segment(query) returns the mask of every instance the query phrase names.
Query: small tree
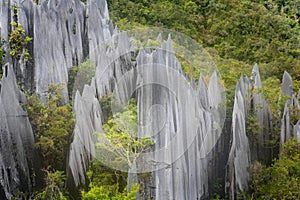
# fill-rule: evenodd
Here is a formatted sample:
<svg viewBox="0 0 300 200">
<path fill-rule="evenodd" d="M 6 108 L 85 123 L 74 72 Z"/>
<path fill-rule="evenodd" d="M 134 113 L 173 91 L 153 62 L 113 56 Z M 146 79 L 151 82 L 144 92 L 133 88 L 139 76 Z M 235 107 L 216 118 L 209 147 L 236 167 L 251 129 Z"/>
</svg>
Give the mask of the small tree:
<svg viewBox="0 0 300 200">
<path fill-rule="evenodd" d="M 113 152 L 118 155 L 118 162 L 127 165 L 128 169 L 132 168 L 134 163 L 141 154 L 151 149 L 153 142 L 150 138 L 138 138 L 138 125 L 137 108 L 135 99 L 131 99 L 128 105 L 121 112 L 113 113 L 113 116 L 108 119 L 107 123 L 104 124 L 103 127 L 105 134 L 97 133 L 99 141 L 98 145 L 99 149 L 107 149 Z M 101 142 L 103 141 L 108 141 L 109 145 Z"/>
<path fill-rule="evenodd" d="M 97 149 L 97 153 L 96 157 L 105 164 L 109 167 L 116 169 L 115 172 L 119 172 L 118 169 L 124 172 L 128 172 L 131 170 L 134 174 L 136 170 L 132 170 L 137 166 L 134 164 L 138 163 L 138 159 L 142 153 L 146 152 L 152 148 L 153 142 L 150 138 L 138 138 L 138 111 L 135 99 L 131 99 L 128 105 L 122 108 L 121 108 L 120 104 L 116 103 L 111 97 L 108 98 L 104 98 L 109 101 L 108 103 L 102 99 L 101 104 L 104 105 L 105 110 L 107 110 L 110 101 L 112 107 L 113 106 L 117 110 L 114 114 L 112 111 L 110 116 L 108 114 L 106 123 L 103 124 L 104 133 L 96 133 L 98 138 Z M 127 189 L 129 192 L 125 199 L 136 199 L 136 194 L 139 189 L 137 189 L 137 181 L 134 177 L 130 178 L 126 176 L 127 182 Z M 132 184 L 132 178 L 136 180 Z M 99 187 L 97 191 L 102 191 Z"/>
<path fill-rule="evenodd" d="M 64 164 L 65 158 L 67 154 L 68 144 L 68 140 L 74 128 L 75 121 L 73 116 L 72 109 L 70 105 L 63 105 L 63 98 L 61 94 L 62 88 L 63 90 L 63 85 L 50 85 L 48 91 L 47 101 L 44 105 L 41 101 L 35 94 L 28 97 L 28 102 L 27 109 L 29 116 L 34 132 L 36 140 L 37 140 L 35 145 L 42 157 L 42 167 L 47 170 L 50 166 L 56 170 L 64 170 Z"/>
</svg>

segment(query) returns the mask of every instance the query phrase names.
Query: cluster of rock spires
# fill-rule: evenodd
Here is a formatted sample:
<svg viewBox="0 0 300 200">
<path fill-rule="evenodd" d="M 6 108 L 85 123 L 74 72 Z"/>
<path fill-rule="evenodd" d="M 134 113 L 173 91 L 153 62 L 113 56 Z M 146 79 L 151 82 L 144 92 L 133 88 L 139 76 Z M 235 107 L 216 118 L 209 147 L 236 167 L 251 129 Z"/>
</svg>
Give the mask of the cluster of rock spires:
<svg viewBox="0 0 300 200">
<path fill-rule="evenodd" d="M 74 111 L 76 115 L 76 122 L 67 163 L 68 179 L 77 186 L 86 184 L 85 174 L 92 159 L 97 157 L 97 143 L 106 143 L 95 138 L 94 132 L 103 133 L 102 127 L 103 115 L 99 100 L 112 92 L 120 102 L 125 103 L 131 98 L 137 98 L 139 122 L 139 137 L 150 137 L 154 142 L 153 152 L 144 154 L 129 170 L 129 184 L 135 180 L 139 172 L 151 171 L 151 183 L 144 183 L 144 193 L 136 197 L 144 200 L 150 197 L 156 199 L 203 199 L 211 197 L 214 185 L 213 179 L 219 181 L 228 198 L 235 199 L 239 193 L 247 190 L 250 177 L 247 170 L 255 159 L 268 164 L 273 157 L 266 142 L 274 137 L 270 107 L 257 90 L 262 87 L 258 67 L 254 66 L 251 79 L 243 76 L 237 83 L 231 122 L 226 127 L 225 118 L 225 105 L 224 89 L 220 83 L 217 72 L 213 73 L 207 86 L 201 74 L 198 84 L 186 78 L 175 55 L 170 38 L 154 51 L 136 48 L 132 40 L 124 33 L 114 30 L 109 18 L 106 0 L 88 0 L 86 5 L 79 0 L 58 1 L 52 0 L 40 0 L 38 5 L 31 0 L 1 0 L 0 27 L 5 51 L 9 52 L 8 38 L 12 28 L 11 22 L 17 20 L 11 10 L 13 5 L 18 7 L 17 21 L 33 39 L 33 44 L 29 47 L 33 60 L 26 64 L 21 58 L 18 62 L 7 53 L 4 59 L 3 76 L 0 85 L 0 170 L 0 199 L 9 199 L 18 191 L 30 191 L 32 187 L 33 166 L 37 166 L 34 150 L 34 136 L 26 113 L 21 106 L 27 104 L 24 95 L 17 87 L 18 80 L 23 88 L 36 92 L 43 101 L 50 84 L 68 83 L 68 71 L 71 66 L 77 65 L 89 57 L 97 72 L 90 83 L 84 86 L 83 91 L 77 91 L 74 99 Z M 300 141 L 300 119 L 295 125 L 290 119 L 290 112 L 294 106 L 300 109 L 299 98 L 293 94 L 291 77 L 285 72 L 282 85 L 282 92 L 290 97 L 286 102 L 281 125 L 281 143 L 295 137 Z M 246 130 L 247 119 L 252 115 L 256 116 L 259 124 L 258 136 L 252 138 Z M 102 161 L 109 165 L 111 158 L 101 156 Z M 67 103 L 69 94 L 66 87 L 63 93 Z M 225 156 L 221 161 L 217 160 L 222 152 Z M 121 166 L 110 166 L 119 169 Z"/>
<path fill-rule="evenodd" d="M 272 157 L 271 152 L 268 151 L 267 141 L 272 140 L 272 118 L 269 106 L 258 91 L 258 89 L 262 87 L 258 66 L 255 65 L 252 72 L 252 76 L 250 79 L 246 77 L 242 76 L 238 82 L 236 88 L 232 118 L 232 142 L 228 160 L 228 165 L 226 189 L 230 199 L 235 199 L 236 195 L 241 192 L 247 191 L 250 178 L 248 172 L 251 164 L 255 159 L 263 163 L 267 163 L 271 161 Z M 252 135 L 246 132 L 246 121 L 249 116 L 253 111 L 257 118 L 259 124 L 260 130 L 258 130 L 258 136 Z M 253 137 L 250 140 L 249 137 Z"/>
<path fill-rule="evenodd" d="M 15 1 L 5 0 L 1 0 L 1 14 L 0 18 L 1 24 L 1 36 L 3 40 L 7 42 L 12 28 L 11 22 L 16 21 L 21 24 L 28 36 L 33 38 L 32 45 L 28 47 L 30 51 L 31 49 L 33 61 L 26 64 L 21 61 L 18 63 L 15 70 L 21 83 L 28 89 L 35 91 L 42 98 L 47 93 L 49 84 L 68 83 L 68 69 L 72 66 L 77 65 L 83 61 L 91 51 L 91 56 L 97 46 L 110 38 L 110 33 L 113 29 L 109 19 L 106 1 L 92 0 L 85 4 L 79 0 L 70 1 L 40 0 L 38 5 L 31 0 L 19 0 Z M 18 10 L 17 19 L 12 10 L 15 5 Z M 68 93 L 66 87 L 62 95 L 68 100 Z M 10 56 L 6 56 L 5 61 L 13 62 Z M 6 52 L 10 52 L 9 45 L 4 45 Z"/>
</svg>

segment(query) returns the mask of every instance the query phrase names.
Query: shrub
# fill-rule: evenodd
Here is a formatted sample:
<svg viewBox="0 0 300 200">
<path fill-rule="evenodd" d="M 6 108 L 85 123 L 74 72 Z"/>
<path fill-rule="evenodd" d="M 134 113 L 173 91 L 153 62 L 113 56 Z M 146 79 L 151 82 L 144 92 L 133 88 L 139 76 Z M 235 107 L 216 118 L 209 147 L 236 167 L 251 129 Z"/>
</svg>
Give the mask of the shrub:
<svg viewBox="0 0 300 200">
<path fill-rule="evenodd" d="M 286 143 L 282 151 L 278 160 L 275 160 L 273 165 L 269 167 L 266 167 L 257 162 L 253 164 L 251 168 L 251 172 L 253 176 L 252 187 L 249 195 L 256 199 L 300 199 L 300 144 L 295 140 L 291 140 Z"/>
<path fill-rule="evenodd" d="M 30 58 L 29 50 L 28 50 L 27 46 L 31 40 L 33 39 L 27 36 L 26 37 L 25 31 L 21 25 L 15 22 L 12 22 L 13 27 L 14 25 L 14 29 L 12 32 L 9 37 L 9 42 L 11 50 L 10 51 L 10 55 L 14 58 L 18 60 L 21 58 L 22 54 L 24 54 L 24 61 L 27 62 Z"/>
</svg>

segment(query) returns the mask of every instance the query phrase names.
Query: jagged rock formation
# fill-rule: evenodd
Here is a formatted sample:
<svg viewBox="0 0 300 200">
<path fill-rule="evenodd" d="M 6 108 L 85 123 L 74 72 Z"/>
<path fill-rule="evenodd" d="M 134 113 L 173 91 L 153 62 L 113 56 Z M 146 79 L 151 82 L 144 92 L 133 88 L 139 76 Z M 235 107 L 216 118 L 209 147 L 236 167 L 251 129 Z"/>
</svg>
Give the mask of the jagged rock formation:
<svg viewBox="0 0 300 200">
<path fill-rule="evenodd" d="M 32 171 L 37 165 L 37 161 L 34 152 L 34 138 L 31 126 L 27 114 L 23 109 L 22 106 L 26 104 L 26 99 L 24 94 L 20 92 L 16 83 L 16 79 L 11 65 L 7 64 L 3 66 L 3 76 L 0 82 L 0 199 L 11 199 L 13 193 L 21 191 L 30 191 L 32 187 Z"/>
<path fill-rule="evenodd" d="M 101 43 L 93 50 L 100 53 L 99 54 L 95 54 L 92 61 L 96 68 L 96 72 L 95 79 L 93 79 L 90 86 L 85 86 L 81 96 L 78 91 L 75 97 L 74 110 L 76 114 L 76 122 L 73 139 L 70 150 L 69 159 L 69 167 L 71 170 L 76 185 L 83 184 L 85 183 L 85 174 L 89 161 L 93 158 L 95 158 L 95 144 L 96 140 L 93 134 L 96 132 L 103 133 L 102 128 L 102 122 L 103 117 L 99 102 L 102 97 L 110 93 L 113 93 L 113 85 L 117 85 L 116 79 L 121 80 L 122 74 L 126 72 L 128 65 L 132 67 L 130 52 L 126 54 L 126 51 L 122 49 L 123 46 L 130 49 L 128 39 L 122 34 L 118 34 L 116 30 L 116 33 L 113 37 L 116 42 L 112 42 L 114 50 L 107 50 L 106 54 L 105 44 Z M 131 88 L 124 85 L 123 89 L 129 89 Z M 132 83 L 135 82 L 133 78 Z"/>
<path fill-rule="evenodd" d="M 268 146 L 267 141 L 272 138 L 272 121 L 270 108 L 268 104 L 257 90 L 262 87 L 258 66 L 255 65 L 252 72 L 252 76 L 250 79 L 242 76 L 237 84 L 236 88 L 233 112 L 232 117 L 232 132 L 233 136 L 232 140 L 231 149 L 229 155 L 227 169 L 227 180 L 226 187 L 228 198 L 233 199 L 237 198 L 237 195 L 241 192 L 247 191 L 250 177 L 248 169 L 254 160 L 257 160 L 264 163 L 270 163 L 272 158 L 272 152 Z M 260 130 L 258 130 L 258 137 L 246 131 L 247 119 L 250 115 L 253 111 L 260 126 Z"/>
<path fill-rule="evenodd" d="M 156 193 L 155 195 L 156 199 L 197 199 L 208 195 L 208 188 L 207 165 L 210 159 L 206 156 L 213 148 L 220 136 L 223 123 L 221 113 L 220 105 L 223 101 L 221 93 L 222 89 L 218 83 L 216 72 L 212 76 L 207 89 L 201 77 L 199 81 L 199 88 L 197 91 L 193 80 L 188 84 L 182 74 L 180 65 L 177 61 L 173 53 L 170 39 L 163 45 L 162 49 L 152 54 L 148 55 L 143 52 L 137 57 L 138 65 L 143 71 L 144 84 L 151 83 L 158 83 L 165 86 L 166 90 L 159 90 L 155 91 L 155 86 L 142 88 L 139 99 L 141 108 L 140 115 L 141 123 L 146 124 L 149 119 L 147 119 L 147 109 L 151 108 L 156 104 L 164 106 L 165 111 L 163 116 L 149 126 L 145 126 L 141 133 L 147 136 L 153 135 L 155 129 L 159 134 L 154 138 L 156 151 L 153 159 L 158 170 L 154 172 Z M 156 119 L 155 112 L 152 111 L 150 119 Z M 156 75 L 160 73 L 160 77 Z"/>
<path fill-rule="evenodd" d="M 300 104 L 299 100 L 300 94 L 300 90 L 297 97 L 293 92 L 292 81 L 292 80 L 291 76 L 286 72 L 285 71 L 283 76 L 282 83 L 282 92 L 284 96 L 288 98 L 285 103 L 283 114 L 281 122 L 281 138 L 280 140 L 282 147 L 284 143 L 285 142 L 293 138 L 296 138 L 299 142 L 300 144 L 300 126 L 299 128 L 300 123 L 300 119 L 295 123 L 293 119 L 291 119 L 293 111 L 294 112 L 298 112 L 294 109 L 296 109 L 300 110 Z"/>
<path fill-rule="evenodd" d="M 208 88 L 206 88 L 202 78 L 199 81 L 199 89 L 197 90 L 192 79 L 189 84 L 182 73 L 181 67 L 174 55 L 170 39 L 165 43 L 163 43 L 162 48 L 150 54 L 141 51 L 137 58 L 137 67 L 138 73 L 142 78 L 140 85 L 144 85 L 138 93 L 140 124 L 143 124 L 139 133 L 145 136 L 152 136 L 155 144 L 155 151 L 153 157 L 150 158 L 155 165 L 154 169 L 155 199 L 197 199 L 208 196 L 208 188 L 207 165 L 210 159 L 207 155 L 213 148 L 220 136 L 225 117 L 223 111 L 220 107 L 223 102 L 222 87 L 218 84 L 217 73 L 212 74 Z M 158 110 L 155 109 L 157 105 L 163 106 L 161 116 L 157 116 Z"/>
<path fill-rule="evenodd" d="M 114 93 L 119 101 L 125 103 L 132 97 L 137 97 L 139 112 L 139 137 L 149 137 L 155 142 L 154 153 L 142 155 L 135 169 L 130 169 L 130 173 L 138 173 L 144 170 L 153 171 L 154 186 L 155 190 L 151 195 L 157 199 L 195 199 L 208 196 L 208 186 L 207 166 L 210 159 L 207 155 L 213 148 L 221 134 L 226 112 L 221 105 L 224 101 L 222 96 L 223 90 L 219 83 L 216 72 L 212 76 L 207 89 L 202 77 L 199 81 L 199 86 L 197 90 L 193 80 L 189 83 L 185 77 L 173 51 L 170 38 L 161 47 L 149 54 L 141 48 L 135 62 L 131 60 L 132 46 L 130 41 L 124 33 L 119 34 L 116 30 L 110 48 L 96 58 L 96 90 L 89 90 L 89 95 L 84 88 L 83 95 L 101 98 L 101 97 L 110 93 Z M 76 146 L 71 147 L 69 167 L 73 168 L 73 156 L 77 156 Z M 92 137 L 92 131 L 75 132 L 74 138 L 78 137 L 77 134 L 84 134 L 83 139 Z M 76 184 L 80 184 L 79 179 L 85 175 L 78 173 L 73 174 Z M 86 113 L 84 118 L 88 121 L 92 120 L 94 110 L 89 111 L 93 113 Z M 82 156 L 82 160 L 78 164 L 86 164 L 90 157 Z M 83 131 L 87 125 L 85 124 L 78 124 L 78 128 Z M 90 144 L 85 144 L 82 148 L 79 144 L 79 149 L 89 149 Z M 81 101 L 76 95 L 75 104 Z M 79 166 L 78 169 L 85 169 L 85 166 Z M 119 166 L 110 166 L 116 168 Z"/>
<path fill-rule="evenodd" d="M 250 80 L 242 76 L 239 81 L 236 87 L 235 97 L 232 118 L 232 131 L 233 135 L 231 148 L 228 160 L 227 175 L 227 182 L 226 186 L 228 195 L 230 199 L 235 199 L 237 194 L 240 192 L 246 191 L 248 187 L 249 175 L 247 170 L 251 163 L 251 156 L 248 138 L 246 134 L 246 123 L 247 111 L 249 107 L 246 102 L 249 97 L 248 90 L 250 86 Z"/>
<path fill-rule="evenodd" d="M 33 38 L 33 46 L 28 47 L 34 62 L 15 64 L 15 71 L 20 71 L 19 80 L 28 88 L 33 90 L 43 99 L 47 92 L 50 84 L 68 83 L 68 70 L 71 66 L 80 64 L 88 55 L 90 51 L 90 57 L 94 57 L 95 50 L 98 45 L 110 39 L 112 28 L 109 18 L 106 0 L 89 0 L 86 5 L 79 0 L 69 0 L 63 1 L 49 0 L 40 0 L 38 5 L 31 0 L 21 0 L 13 1 L 1 0 L 1 11 L 0 15 L 1 23 L 1 34 L 3 39 L 7 42 L 12 28 L 11 22 L 16 21 L 22 25 L 28 35 Z M 16 18 L 11 10 L 12 6 L 16 6 L 19 10 Z M 68 102 L 68 92 L 66 86 L 62 94 Z M 11 61 L 11 58 L 7 52 L 5 61 Z M 7 47 L 6 52 L 11 51 Z"/>
<path fill-rule="evenodd" d="M 95 143 L 96 141 L 93 135 L 96 132 L 102 132 L 101 123 L 101 111 L 100 107 L 99 102 L 95 96 L 96 93 L 95 88 L 95 83 L 93 80 L 91 86 L 85 86 L 83 92 L 82 96 L 77 92 L 75 97 L 74 110 L 76 114 L 76 122 L 73 137 L 73 141 L 70 147 L 69 162 L 70 173 L 69 176 L 73 177 L 75 184 L 79 185 L 80 183 L 85 184 L 85 173 L 88 168 L 89 162 L 91 159 L 95 157 Z"/>
<path fill-rule="evenodd" d="M 14 63 L 11 67 L 17 75 L 17 79 L 25 89 L 29 89 L 39 95 L 41 99 L 45 101 L 45 95 L 46 95 L 50 84 L 68 83 L 68 69 L 73 65 L 77 65 L 83 61 L 89 56 L 94 59 L 98 54 L 97 50 L 104 45 L 107 40 L 111 41 L 112 24 L 109 20 L 107 5 L 106 0 L 90 0 L 85 4 L 79 0 L 62 1 L 50 0 L 40 0 L 38 5 L 31 0 L 1 0 L 0 25 L 2 39 L 4 40 L 4 44 L 5 55 L 4 62 Z M 81 156 L 86 155 L 88 160 L 93 155 L 94 147 L 90 141 L 92 138 L 87 138 L 75 133 L 81 131 L 91 133 L 95 131 L 100 131 L 101 126 L 97 126 L 97 122 L 101 125 L 100 114 L 98 113 L 98 118 L 90 122 L 88 117 L 84 118 L 84 112 L 94 113 L 98 112 L 96 103 L 89 104 L 84 101 L 90 97 L 85 98 L 85 91 L 81 99 L 76 93 L 76 101 L 74 109 L 77 114 L 76 127 L 74 131 L 73 143 L 71 149 L 76 145 L 76 150 L 71 152 L 69 156 L 73 174 L 80 174 L 83 176 L 79 179 L 75 179 L 76 183 L 84 180 L 84 172 L 88 164 L 78 163 L 82 160 L 87 161 Z M 14 21 L 21 24 L 27 35 L 33 38 L 33 42 L 28 46 L 32 59 L 27 63 L 24 62 L 22 55 L 20 60 L 16 60 L 10 56 L 10 45 L 8 44 L 9 36 L 14 26 L 10 23 Z M 67 102 L 68 100 L 68 92 L 66 86 L 62 94 Z M 5 190 L 7 194 L 17 191 L 17 186 L 14 188 Z M 22 186 L 30 188 L 30 184 L 23 183 L 18 186 Z M 17 16 L 13 11 L 13 7 L 17 7 Z M 9 184 L 5 182 L 4 186 L 9 188 Z M 88 149 L 80 148 L 82 146 L 86 147 L 90 145 Z M 72 152 L 76 153 L 75 157 Z M 24 162 L 25 167 L 27 162 Z M 77 117 L 82 116 L 82 118 Z"/>
<path fill-rule="evenodd" d="M 259 128 L 260 128 L 258 137 L 254 136 L 252 143 L 250 148 L 252 153 L 251 158 L 252 161 L 257 160 L 265 164 L 270 164 L 273 158 L 271 149 L 274 148 L 267 143 L 274 138 L 273 132 L 272 115 L 269 104 L 262 96 L 261 92 L 259 91 L 262 87 L 259 70 L 256 63 L 252 71 L 252 77 L 250 78 L 253 84 L 252 89 L 250 104 L 250 108 L 252 112 L 254 112 L 256 116 L 259 123 Z"/>
</svg>

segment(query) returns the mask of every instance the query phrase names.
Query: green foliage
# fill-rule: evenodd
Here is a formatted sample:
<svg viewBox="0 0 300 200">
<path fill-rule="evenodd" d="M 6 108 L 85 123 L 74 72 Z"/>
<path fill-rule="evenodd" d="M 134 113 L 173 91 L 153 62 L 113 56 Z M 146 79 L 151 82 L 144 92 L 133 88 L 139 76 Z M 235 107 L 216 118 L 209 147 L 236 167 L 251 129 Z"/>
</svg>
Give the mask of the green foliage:
<svg viewBox="0 0 300 200">
<path fill-rule="evenodd" d="M 27 47 L 27 46 L 31 40 L 33 39 L 27 36 L 26 37 L 25 31 L 21 25 L 15 22 L 11 22 L 14 27 L 13 31 L 12 32 L 9 37 L 10 51 L 10 55 L 14 58 L 18 60 L 20 59 L 23 54 L 24 56 L 24 61 L 27 62 L 29 61 L 30 57 L 29 51 Z"/>
<path fill-rule="evenodd" d="M 295 21 L 296 23 L 300 23 L 299 21 L 300 11 L 300 1 L 298 0 L 264 0 L 262 2 L 268 10 L 271 10 L 272 12 Z"/>
<path fill-rule="evenodd" d="M 285 144 L 283 151 L 282 151 L 278 160 L 275 160 L 273 165 L 269 167 L 262 166 L 260 163 L 254 163 L 251 168 L 251 172 L 253 176 L 252 189 L 248 195 L 255 199 L 300 199 L 300 144 L 295 140 L 291 140 Z"/>
<path fill-rule="evenodd" d="M 300 110 L 297 105 L 290 105 L 290 118 L 291 124 L 295 125 L 298 121 L 299 119 L 300 121 Z"/>
<path fill-rule="evenodd" d="M 247 136 L 249 139 L 251 144 L 257 144 L 259 139 L 259 135 L 261 131 L 261 127 L 256 114 L 257 113 L 252 110 L 251 109 L 247 115 L 246 124 L 246 132 Z"/>
<path fill-rule="evenodd" d="M 105 167 L 101 162 L 97 160 L 92 161 L 90 169 L 87 173 L 90 182 L 88 191 L 82 191 L 82 199 L 92 200 L 96 199 L 103 200 L 116 200 L 123 199 L 134 200 L 137 193 L 139 189 L 139 186 L 135 184 L 132 186 L 132 190 L 128 193 L 126 191 L 127 177 L 127 173 L 126 173 L 109 168 Z"/>
<path fill-rule="evenodd" d="M 88 192 L 84 192 L 83 190 L 82 195 L 82 199 L 87 200 L 109 200 L 111 199 L 109 195 L 110 193 L 110 191 L 105 189 L 101 186 L 99 187 L 92 187 Z"/>
<path fill-rule="evenodd" d="M 131 192 L 127 193 L 126 194 L 126 190 L 124 193 L 115 192 L 117 193 L 113 196 L 111 196 L 111 192 L 114 192 L 112 191 L 106 190 L 103 186 L 99 186 L 93 187 L 87 192 L 82 192 L 82 199 L 85 200 L 121 200 L 119 199 L 126 200 L 135 200 L 136 198 L 136 193 L 138 192 L 138 188 L 140 188 L 136 185 L 132 185 L 132 189 Z"/>
<path fill-rule="evenodd" d="M 198 11 L 198 8 L 195 2 L 190 0 L 188 1 L 181 0 L 175 1 L 161 1 L 141 0 L 137 1 L 117 0 L 109 0 L 108 3 L 111 18 L 121 29 L 125 27 L 131 27 L 125 24 L 135 25 L 138 24 L 151 25 L 171 28 L 177 31 L 182 32 L 193 37 L 195 39 L 200 39 L 200 33 L 204 30 L 203 23 L 203 18 Z M 128 22 L 126 24 L 123 22 Z"/>
<path fill-rule="evenodd" d="M 149 138 L 138 138 L 137 134 L 138 130 L 137 108 L 135 99 L 130 99 L 128 106 L 123 106 L 119 103 L 117 103 L 112 95 L 110 95 L 101 99 L 101 103 L 104 112 L 108 111 L 103 128 L 105 133 L 95 133 L 98 137 L 97 151 L 97 155 L 102 154 L 107 157 L 108 155 L 112 161 L 114 166 L 122 167 L 126 171 L 133 166 L 133 164 L 140 154 L 146 151 L 152 147 L 153 143 Z M 127 173 L 107 168 L 98 161 L 94 161 L 91 166 L 91 170 L 87 173 L 91 180 L 90 185 L 91 190 L 87 193 L 83 192 L 83 199 L 93 199 L 97 198 L 102 199 L 136 199 L 136 194 L 139 190 L 138 185 L 133 184 L 129 193 L 126 192 L 127 177 Z M 144 179 L 148 178 L 148 174 L 144 174 Z M 106 146 L 107 145 L 104 141 L 108 141 L 110 145 Z M 113 158 L 116 154 L 118 156 L 113 159 Z M 113 157 L 110 153 L 113 152 Z"/>
<path fill-rule="evenodd" d="M 11 8 L 13 15 L 14 18 L 16 19 L 18 16 L 18 7 L 16 5 L 12 5 Z"/>
<path fill-rule="evenodd" d="M 136 104 L 135 99 L 131 99 L 129 103 L 123 112 L 119 112 L 113 113 L 113 115 L 103 126 L 105 133 L 103 136 L 113 145 L 114 149 L 119 155 L 125 159 L 127 164 L 129 168 L 133 165 L 133 163 L 138 157 L 141 153 L 146 151 L 150 149 L 153 144 L 152 140 L 149 138 L 138 138 L 137 131 L 138 133 L 138 127 L 137 108 Z M 98 139 L 101 140 L 101 138 Z"/>
<path fill-rule="evenodd" d="M 68 93 L 70 94 L 70 98 L 73 99 L 73 94 L 72 94 L 74 91 L 74 85 L 76 77 L 78 70 L 78 66 L 73 66 L 69 69 L 68 74 Z"/>
<path fill-rule="evenodd" d="M 234 99 L 236 86 L 237 81 L 239 80 L 241 75 L 250 75 L 251 69 L 253 66 L 247 64 L 243 62 L 232 59 L 226 59 L 215 56 L 216 65 L 217 65 L 219 71 L 224 85 L 226 89 L 226 116 L 232 116 L 233 107 L 234 103 Z"/>
<path fill-rule="evenodd" d="M 120 171 L 104 166 L 98 159 L 94 159 L 91 163 L 89 170 L 87 173 L 87 176 L 90 182 L 89 187 L 104 186 L 107 190 L 114 191 L 122 192 L 126 189 L 127 181 L 127 173 L 125 172 Z"/>
<path fill-rule="evenodd" d="M 208 50 L 215 60 L 227 87 L 233 87 L 241 72 L 245 72 L 250 73 L 249 66 L 253 66 L 254 63 L 258 63 L 260 67 L 262 79 L 269 78 L 281 80 L 283 71 L 287 70 L 297 81 L 300 77 L 300 63 L 299 59 L 300 47 L 300 27 L 298 22 L 299 4 L 299 0 L 291 0 L 287 1 L 277 0 L 263 0 L 259 1 L 243 0 L 239 1 L 231 0 L 219 0 L 213 1 L 205 0 L 201 1 L 191 0 L 187 1 L 181 0 L 172 1 L 172 0 L 157 1 L 147 0 L 109 0 L 108 3 L 111 19 L 122 29 L 135 29 L 142 26 L 139 25 L 164 27 L 184 33 L 194 39 Z M 197 66 L 193 69 L 184 63 L 183 66 L 188 75 L 193 75 L 196 80 L 199 73 Z M 234 62 L 234 66 L 230 65 Z"/>
<path fill-rule="evenodd" d="M 38 191 L 29 192 L 23 193 L 24 192 L 19 192 L 12 197 L 13 200 L 25 199 L 44 200 L 67 200 L 68 198 L 66 194 L 65 187 L 64 189 L 66 178 L 64 172 L 60 171 L 56 171 L 52 172 L 47 170 L 44 170 L 46 176 L 45 177 L 45 184 L 44 188 Z"/>
<path fill-rule="evenodd" d="M 222 198 L 218 195 L 217 195 L 213 198 L 211 199 L 214 200 L 223 200 L 223 198 Z"/>
<path fill-rule="evenodd" d="M 116 101 L 115 96 L 114 98 L 113 94 L 109 94 L 101 98 L 100 103 L 103 114 L 102 117 L 105 124 L 108 120 L 109 119 L 113 117 L 113 112 L 117 113 L 122 112 L 124 111 L 124 107 L 120 103 Z"/>
<path fill-rule="evenodd" d="M 35 193 L 33 199 L 54 200 L 67 200 L 67 198 L 64 194 L 64 188 L 66 177 L 62 171 L 57 171 L 53 172 L 45 171 L 47 175 L 45 179 L 46 185 L 46 186 L 42 191 Z"/>
<path fill-rule="evenodd" d="M 61 93 L 63 85 L 50 85 L 47 98 L 47 101 L 44 105 L 38 98 L 35 94 L 28 97 L 28 102 L 27 109 L 32 126 L 35 134 L 36 142 L 35 146 L 39 151 L 42 157 L 42 165 L 46 170 L 50 165 L 52 169 L 60 170 L 64 170 L 64 166 L 65 158 L 67 154 L 68 144 L 68 140 L 74 128 L 74 118 L 71 106 L 67 104 L 68 105 L 63 105 L 63 99 Z"/>
</svg>

